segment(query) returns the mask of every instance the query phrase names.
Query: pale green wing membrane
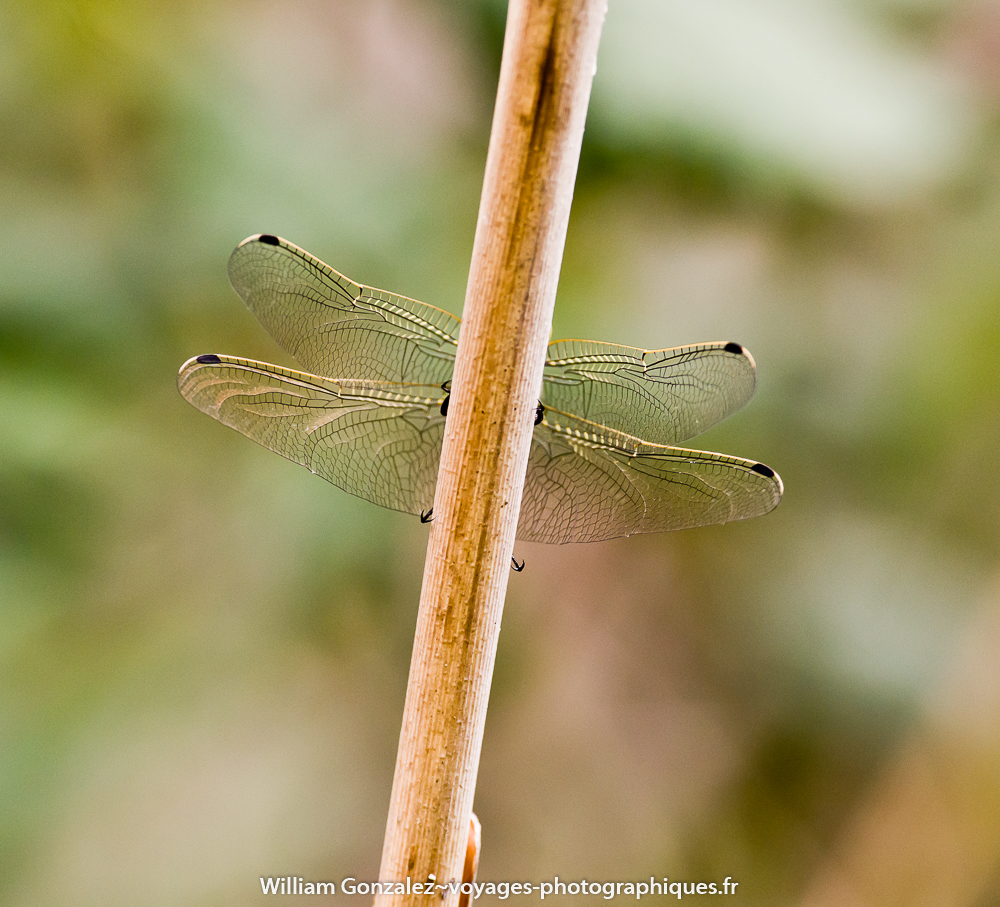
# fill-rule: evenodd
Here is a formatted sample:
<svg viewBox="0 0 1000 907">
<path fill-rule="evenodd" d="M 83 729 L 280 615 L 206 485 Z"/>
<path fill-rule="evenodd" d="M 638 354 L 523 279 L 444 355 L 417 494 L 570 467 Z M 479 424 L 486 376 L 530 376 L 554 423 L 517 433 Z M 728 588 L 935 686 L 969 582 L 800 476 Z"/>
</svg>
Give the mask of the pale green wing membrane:
<svg viewBox="0 0 1000 907">
<path fill-rule="evenodd" d="M 439 387 L 404 385 L 375 381 L 330 380 L 252 360 L 209 354 L 189 360 L 180 370 L 178 384 L 181 394 L 197 408 L 267 448 L 307 468 L 347 492 L 384 507 L 416 514 L 432 508 L 445 419 L 440 410 L 445 394 Z"/>
<path fill-rule="evenodd" d="M 211 353 L 186 362 L 177 378 L 182 396 L 207 414 L 345 490 L 381 506 L 416 514 L 432 509 L 445 421 L 446 382 L 451 379 L 460 321 L 454 316 L 423 303 L 356 284 L 294 245 L 263 234 L 241 242 L 230 259 L 230 278 L 237 291 L 275 340 L 313 374 Z M 587 341 L 559 341 L 549 346 L 542 392 L 542 421 L 534 430 L 517 536 L 521 541 L 579 542 L 728 522 L 764 514 L 776 506 L 783 492 L 780 477 L 761 463 L 669 446 L 698 434 L 744 405 L 755 390 L 753 358 L 737 343 L 717 343 L 652 351 Z"/>
<path fill-rule="evenodd" d="M 518 540 L 554 543 L 598 541 L 640 533 L 657 532 L 723 523 L 766 514 L 778 505 L 783 490 L 781 480 L 769 467 L 752 461 L 711 453 L 646 443 L 600 426 L 546 410 L 542 424 L 535 427 L 517 532 Z"/>
<path fill-rule="evenodd" d="M 398 382 L 440 385 L 452 377 L 460 320 L 441 309 L 401 296 L 357 284 L 293 244 L 268 234 L 245 239 L 230 256 L 229 275 L 234 288 L 272 337 L 309 372 L 336 378 L 364 378 Z"/>
<path fill-rule="evenodd" d="M 753 394 L 756 380 L 754 360 L 739 343 L 711 343 L 660 350 L 646 350 L 600 342 L 569 340 L 549 344 L 541 401 L 543 405 L 655 444 L 675 444 L 694 437 L 744 406 Z"/>
</svg>

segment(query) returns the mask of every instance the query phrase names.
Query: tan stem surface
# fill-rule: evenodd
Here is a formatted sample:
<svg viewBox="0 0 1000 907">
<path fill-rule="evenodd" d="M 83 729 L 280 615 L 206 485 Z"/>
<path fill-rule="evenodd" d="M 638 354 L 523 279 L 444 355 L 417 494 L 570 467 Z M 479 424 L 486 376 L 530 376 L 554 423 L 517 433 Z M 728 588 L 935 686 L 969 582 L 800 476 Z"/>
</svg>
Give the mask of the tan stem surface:
<svg viewBox="0 0 1000 907">
<path fill-rule="evenodd" d="M 461 880 L 490 686 L 520 504 L 589 97 L 607 0 L 512 0 L 509 8 L 499 85 L 445 434 L 380 875 L 383 881 Z M 431 902 L 425 896 L 412 894 L 376 895 L 377 907 Z M 435 894 L 433 903 L 457 904 L 458 893 L 448 893 L 444 900 Z"/>
</svg>

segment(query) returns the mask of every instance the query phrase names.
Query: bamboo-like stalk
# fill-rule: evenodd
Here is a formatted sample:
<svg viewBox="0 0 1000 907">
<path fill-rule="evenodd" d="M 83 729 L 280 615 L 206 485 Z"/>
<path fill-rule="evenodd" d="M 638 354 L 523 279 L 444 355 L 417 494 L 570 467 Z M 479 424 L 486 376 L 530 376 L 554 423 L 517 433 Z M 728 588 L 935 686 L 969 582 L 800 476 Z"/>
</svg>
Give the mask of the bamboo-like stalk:
<svg viewBox="0 0 1000 907">
<path fill-rule="evenodd" d="M 513 545 L 565 238 L 606 0 L 510 0 L 501 71 L 442 454 L 380 874 L 382 881 L 461 880 L 490 686 Z M 376 895 L 377 907 L 429 903 L 424 896 L 412 894 Z M 443 903 L 456 905 L 457 894 L 448 893 Z"/>
</svg>

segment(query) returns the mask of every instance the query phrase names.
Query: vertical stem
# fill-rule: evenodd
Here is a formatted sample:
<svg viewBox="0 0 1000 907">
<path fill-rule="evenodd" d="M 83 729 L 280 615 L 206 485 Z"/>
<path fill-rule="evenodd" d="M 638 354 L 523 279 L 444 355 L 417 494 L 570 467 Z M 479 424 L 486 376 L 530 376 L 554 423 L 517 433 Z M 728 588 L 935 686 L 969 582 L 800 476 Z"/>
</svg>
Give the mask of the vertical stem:
<svg viewBox="0 0 1000 907">
<path fill-rule="evenodd" d="M 490 686 L 513 545 L 582 138 L 607 0 L 510 0 L 499 85 L 447 421 L 380 875 L 383 881 L 461 880 Z M 377 895 L 377 907 L 417 903 L 421 895 Z M 458 894 L 448 893 L 446 902 L 454 906 Z"/>
</svg>

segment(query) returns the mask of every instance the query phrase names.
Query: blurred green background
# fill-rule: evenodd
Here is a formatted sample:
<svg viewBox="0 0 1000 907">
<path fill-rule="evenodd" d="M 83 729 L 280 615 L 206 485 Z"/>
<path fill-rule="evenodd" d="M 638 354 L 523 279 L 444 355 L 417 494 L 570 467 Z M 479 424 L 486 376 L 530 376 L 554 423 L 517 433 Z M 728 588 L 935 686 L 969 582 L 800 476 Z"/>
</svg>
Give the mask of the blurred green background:
<svg viewBox="0 0 1000 907">
<path fill-rule="evenodd" d="M 553 334 L 656 347 L 734 338 L 754 352 L 759 378 L 755 401 L 695 445 L 765 461 L 781 473 L 787 493 L 776 513 L 748 523 L 585 546 L 517 546 L 527 571 L 511 578 L 475 804 L 484 829 L 479 879 L 738 879 L 741 905 L 993 905 L 1000 902 L 1000 51 L 1000 5 L 994 0 L 610 0 L 567 245 Z M 12 905 L 243 905 L 261 900 L 259 876 L 377 877 L 427 534 L 417 520 L 358 501 L 201 415 L 176 394 L 175 371 L 190 355 L 216 351 L 290 364 L 227 285 L 229 251 L 252 232 L 280 233 L 357 280 L 461 312 L 502 43 L 505 4 L 448 0 L 211 3 L 6 1 L 0 5 L 0 279 L 0 903 Z"/>
</svg>

